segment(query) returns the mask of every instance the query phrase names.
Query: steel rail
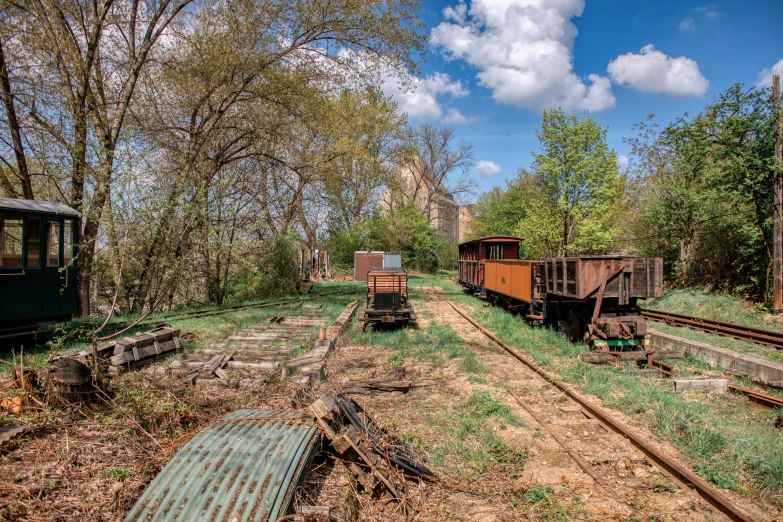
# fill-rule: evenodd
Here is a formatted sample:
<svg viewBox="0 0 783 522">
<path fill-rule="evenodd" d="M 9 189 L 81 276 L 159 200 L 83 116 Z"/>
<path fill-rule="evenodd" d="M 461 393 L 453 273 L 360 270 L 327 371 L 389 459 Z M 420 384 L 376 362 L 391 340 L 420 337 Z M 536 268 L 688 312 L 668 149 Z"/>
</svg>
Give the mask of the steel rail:
<svg viewBox="0 0 783 522">
<path fill-rule="evenodd" d="M 682 483 L 690 487 L 709 503 L 734 521 L 741 522 L 758 522 L 759 519 L 744 510 L 713 486 L 687 468 L 652 445 L 650 441 L 636 434 L 627 426 L 616 419 L 601 407 L 593 403 L 581 395 L 572 387 L 556 379 L 545 370 L 516 349 L 505 343 L 448 300 L 444 299 L 454 310 L 486 336 L 547 381 L 578 403 L 593 416 L 606 426 L 626 438 L 636 447 L 659 466 Z"/>
<path fill-rule="evenodd" d="M 289 296 L 280 300 L 271 302 L 261 302 L 202 310 L 175 312 L 168 312 L 162 315 L 157 315 L 141 322 L 136 326 L 147 326 L 153 324 L 159 324 L 171 320 L 203 317 L 228 313 L 251 308 L 263 308 L 280 305 L 288 305 L 296 301 L 297 296 Z M 44 330 L 36 330 L 4 335 L 0 335 L 0 340 L 28 337 L 32 337 L 38 335 L 49 335 L 55 333 L 58 328 L 49 328 Z M 130 322 L 123 322 L 121 323 L 110 323 L 106 331 L 109 333 L 125 328 L 131 324 Z M 318 298 L 335 295 L 345 295 L 356 292 L 347 292 L 340 291 L 308 296 L 311 298 Z"/>
<path fill-rule="evenodd" d="M 673 326 L 684 327 L 703 332 L 713 334 L 783 350 L 783 332 L 772 331 L 686 315 L 645 308 L 641 310 L 644 317 L 649 320 Z"/>
</svg>

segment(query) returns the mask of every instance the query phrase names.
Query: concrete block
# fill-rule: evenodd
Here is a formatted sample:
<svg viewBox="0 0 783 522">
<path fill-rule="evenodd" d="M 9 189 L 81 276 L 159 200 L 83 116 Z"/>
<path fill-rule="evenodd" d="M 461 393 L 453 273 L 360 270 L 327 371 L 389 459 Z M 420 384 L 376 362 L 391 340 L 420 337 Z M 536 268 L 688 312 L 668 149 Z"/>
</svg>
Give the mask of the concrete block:
<svg viewBox="0 0 783 522">
<path fill-rule="evenodd" d="M 681 393 L 688 390 L 693 390 L 714 391 L 720 394 L 726 393 L 727 387 L 727 379 L 672 379 L 676 392 Z"/>
<path fill-rule="evenodd" d="M 680 338 L 675 336 L 658 332 L 651 332 L 651 345 L 661 350 L 684 349 L 690 356 L 704 361 L 714 367 L 718 366 L 723 367 L 730 374 L 747 376 L 756 381 L 774 387 L 783 388 L 783 364 L 776 363 L 698 342 Z"/>
</svg>

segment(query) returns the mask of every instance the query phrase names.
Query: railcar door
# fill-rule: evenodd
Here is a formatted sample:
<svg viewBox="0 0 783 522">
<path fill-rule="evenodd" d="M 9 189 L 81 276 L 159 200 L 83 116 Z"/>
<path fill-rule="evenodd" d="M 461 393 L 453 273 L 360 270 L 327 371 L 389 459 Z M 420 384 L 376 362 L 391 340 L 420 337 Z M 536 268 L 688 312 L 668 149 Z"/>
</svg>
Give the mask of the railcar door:
<svg viewBox="0 0 783 522">
<path fill-rule="evenodd" d="M 2 295 L 0 299 L 0 319 L 6 327 L 11 326 L 20 326 L 19 322 L 34 316 L 39 312 L 39 304 L 40 288 L 39 283 L 26 267 L 24 260 L 25 215 L 21 214 L 0 212 L 0 291 Z"/>
<path fill-rule="evenodd" d="M 73 251 L 75 223 L 73 219 L 65 219 L 61 217 L 47 216 L 44 219 L 44 241 L 42 270 L 44 275 L 43 296 L 43 316 L 52 318 L 67 316 L 75 313 L 75 271 Z"/>
</svg>

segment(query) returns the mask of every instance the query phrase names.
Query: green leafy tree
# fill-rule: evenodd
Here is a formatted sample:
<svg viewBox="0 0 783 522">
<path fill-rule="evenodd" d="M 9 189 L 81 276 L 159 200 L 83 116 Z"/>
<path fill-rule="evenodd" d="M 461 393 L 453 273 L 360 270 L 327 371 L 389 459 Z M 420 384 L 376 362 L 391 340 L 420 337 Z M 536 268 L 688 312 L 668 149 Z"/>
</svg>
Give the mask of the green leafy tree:
<svg viewBox="0 0 783 522">
<path fill-rule="evenodd" d="M 526 169 L 519 168 L 516 173 L 514 178 L 506 182 L 505 190 L 495 187 L 479 196 L 476 205 L 476 217 L 471 224 L 471 237 L 479 237 L 495 235 L 513 235 L 517 233 L 517 227 L 521 220 L 527 216 L 527 211 L 532 198 L 538 193 L 534 178 Z"/>
<path fill-rule="evenodd" d="M 534 173 L 525 182 L 536 197 L 528 198 L 529 204 L 525 216 L 516 227 L 517 233 L 524 238 L 527 255 L 533 257 L 586 254 L 602 252 L 611 247 L 618 230 L 616 217 L 618 198 L 622 185 L 615 153 L 606 143 L 606 129 L 588 115 L 580 116 L 575 113 L 567 116 L 560 108 L 544 112 L 541 127 L 537 132 L 540 144 L 540 152 L 534 154 Z"/>
<path fill-rule="evenodd" d="M 638 126 L 640 136 L 627 140 L 632 146 L 632 169 L 636 185 L 635 194 L 639 203 L 632 229 L 639 250 L 642 254 L 663 256 L 672 268 L 673 282 L 682 285 L 704 285 L 722 291 L 738 292 L 753 298 L 769 299 L 771 266 L 774 121 L 771 98 L 768 92 L 754 87 L 748 88 L 738 84 L 721 93 L 715 101 L 694 117 L 683 116 L 657 134 L 651 121 Z"/>
<path fill-rule="evenodd" d="M 395 207 L 394 211 L 382 216 L 377 216 L 370 220 L 368 225 L 367 238 L 365 244 L 367 249 L 401 253 L 403 268 L 409 268 L 424 272 L 436 272 L 439 268 L 439 254 L 442 244 L 442 239 L 436 230 L 430 225 L 422 214 L 412 202 Z"/>
</svg>

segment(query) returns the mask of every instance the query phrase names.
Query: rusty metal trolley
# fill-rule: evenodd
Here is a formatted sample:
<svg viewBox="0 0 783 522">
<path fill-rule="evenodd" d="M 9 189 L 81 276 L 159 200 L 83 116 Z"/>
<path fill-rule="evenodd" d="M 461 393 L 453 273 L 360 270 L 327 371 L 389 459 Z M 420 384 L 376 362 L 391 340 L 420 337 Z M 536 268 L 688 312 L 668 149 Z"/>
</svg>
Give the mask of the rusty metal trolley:
<svg viewBox="0 0 783 522">
<path fill-rule="evenodd" d="M 393 324 L 417 320 L 416 315 L 408 302 L 407 281 L 407 272 L 400 268 L 371 268 L 367 274 L 367 300 L 360 318 L 364 323 L 365 328 L 370 323 Z"/>
</svg>

